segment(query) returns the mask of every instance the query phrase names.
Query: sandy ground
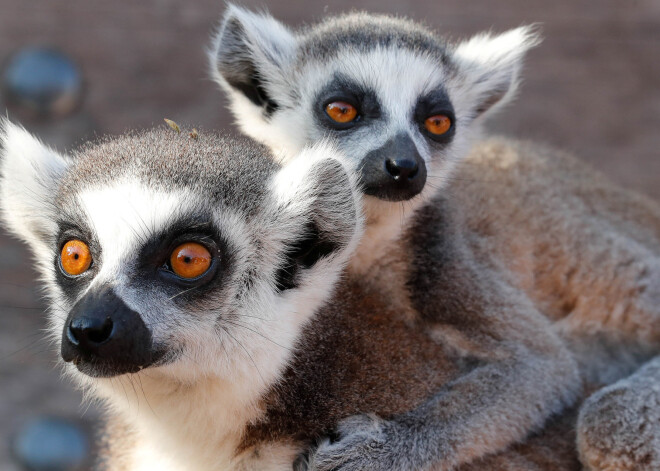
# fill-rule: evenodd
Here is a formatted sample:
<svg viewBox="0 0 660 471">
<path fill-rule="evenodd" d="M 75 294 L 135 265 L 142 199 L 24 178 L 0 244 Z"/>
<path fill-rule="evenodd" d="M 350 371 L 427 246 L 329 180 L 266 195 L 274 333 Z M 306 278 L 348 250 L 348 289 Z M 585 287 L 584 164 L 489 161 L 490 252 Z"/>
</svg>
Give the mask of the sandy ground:
<svg viewBox="0 0 660 471">
<path fill-rule="evenodd" d="M 546 142 L 572 151 L 620 184 L 658 199 L 660 195 L 660 2 L 656 0 L 484 0 L 460 1 L 364 0 L 352 2 L 342 0 L 329 4 L 306 2 L 272 1 L 266 5 L 275 16 L 295 25 L 351 8 L 394 13 L 420 19 L 452 37 L 463 37 L 486 29 L 501 30 L 532 22 L 542 23 L 545 39 L 543 45 L 531 53 L 524 75 L 526 79 L 518 101 L 492 123 L 493 131 Z M 86 80 L 86 99 L 78 115 L 55 123 L 25 124 L 59 149 L 71 148 L 87 136 L 161 124 L 163 116 L 209 129 L 232 128 L 221 94 L 207 78 L 204 51 L 209 35 L 224 7 L 218 0 L 182 1 L 167 0 L 94 2 L 79 0 L 49 2 L 34 0 L 0 0 L 0 64 L 13 52 L 26 45 L 41 44 L 55 45 L 75 58 L 81 66 Z M 79 420 L 85 410 L 79 393 L 57 375 L 56 354 L 44 339 L 45 318 L 30 257 L 22 245 L 2 234 L 0 238 L 0 435 L 0 470 L 16 471 L 9 457 L 9 439 L 22 423 L 41 413 Z M 91 407 L 82 418 L 92 429 L 99 412 Z M 247 6 L 264 6 L 247 0 Z"/>
</svg>

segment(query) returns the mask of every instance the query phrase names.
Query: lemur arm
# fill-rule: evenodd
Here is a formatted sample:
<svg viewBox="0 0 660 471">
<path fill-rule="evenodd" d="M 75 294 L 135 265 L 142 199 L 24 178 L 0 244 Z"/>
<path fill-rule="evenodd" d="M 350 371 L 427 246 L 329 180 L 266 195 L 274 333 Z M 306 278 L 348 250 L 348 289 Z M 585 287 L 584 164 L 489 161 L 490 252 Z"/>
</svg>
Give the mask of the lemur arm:
<svg viewBox="0 0 660 471">
<path fill-rule="evenodd" d="M 514 445 L 498 453 L 492 454 L 457 467 L 457 471 L 579 471 L 583 469 L 579 460 L 575 444 L 575 426 L 578 408 L 574 407 L 557 416 L 552 417 L 540 432 L 532 435 L 522 443 Z M 307 471 L 305 456 L 301 456 L 294 465 L 294 471 Z M 636 468 L 626 468 L 631 470 Z"/>
<path fill-rule="evenodd" d="M 572 398 L 560 385 L 561 381 L 543 372 L 549 368 L 554 369 L 550 362 L 512 362 L 481 367 L 449 385 L 420 407 L 391 420 L 384 420 L 368 415 L 351 417 L 342 422 L 338 429 L 339 438 L 336 442 L 325 441 L 310 455 L 309 470 L 423 470 L 427 469 L 448 470 L 504 448 L 523 439 L 533 430 L 540 427 L 549 415 L 560 410 Z M 527 377 L 521 381 L 515 378 L 519 376 Z"/>
<path fill-rule="evenodd" d="M 401 415 L 385 420 L 373 415 L 354 416 L 342 421 L 338 428 L 338 441 L 323 441 L 309 456 L 309 470 L 321 470 L 451 470 L 460 465 L 500 450 L 527 437 L 529 433 L 541 427 L 549 416 L 562 410 L 577 398 L 581 385 L 575 362 L 544 316 L 519 292 L 488 272 L 489 268 L 473 263 L 460 267 L 445 260 L 440 276 L 427 280 L 434 284 L 433 299 L 422 300 L 418 312 L 425 318 L 424 305 L 431 307 L 434 318 L 429 319 L 428 335 L 437 335 L 440 342 L 454 343 L 457 351 L 461 351 L 470 366 L 458 377 L 444 386 L 417 408 Z"/>
</svg>

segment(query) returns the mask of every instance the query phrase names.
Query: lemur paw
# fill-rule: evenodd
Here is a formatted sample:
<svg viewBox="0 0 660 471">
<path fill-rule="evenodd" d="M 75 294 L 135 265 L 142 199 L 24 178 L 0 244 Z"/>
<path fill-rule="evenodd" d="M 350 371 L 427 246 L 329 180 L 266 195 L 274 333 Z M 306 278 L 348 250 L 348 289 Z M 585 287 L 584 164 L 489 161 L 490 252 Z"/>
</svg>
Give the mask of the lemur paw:
<svg viewBox="0 0 660 471">
<path fill-rule="evenodd" d="M 378 418 L 372 415 L 357 415 L 344 420 L 338 425 L 336 440 L 326 439 L 319 444 L 317 448 L 309 453 L 307 464 L 307 471 L 357 471 L 361 470 L 378 471 L 394 471 L 400 468 L 398 464 L 400 459 L 394 439 L 396 435 L 396 425 Z"/>
<path fill-rule="evenodd" d="M 629 378 L 599 390 L 586 400 L 581 410 L 578 422 L 577 442 L 581 460 L 586 470 L 601 471 L 655 471 L 660 469 L 660 392 L 656 382 L 660 375 L 660 368 L 652 372 L 650 363 L 646 368 Z M 660 359 L 654 361 L 660 366 Z"/>
</svg>

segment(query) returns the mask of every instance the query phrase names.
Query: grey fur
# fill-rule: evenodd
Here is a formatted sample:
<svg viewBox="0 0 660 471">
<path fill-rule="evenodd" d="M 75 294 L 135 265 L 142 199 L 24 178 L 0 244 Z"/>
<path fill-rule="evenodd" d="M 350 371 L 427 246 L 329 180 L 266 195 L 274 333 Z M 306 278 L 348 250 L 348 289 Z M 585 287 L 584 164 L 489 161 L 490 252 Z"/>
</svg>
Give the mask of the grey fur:
<svg viewBox="0 0 660 471">
<path fill-rule="evenodd" d="M 361 54 L 377 48 L 407 49 L 413 52 L 422 52 L 433 57 L 439 64 L 446 64 L 451 63 L 451 57 L 448 51 L 449 46 L 432 31 L 404 18 L 397 18 L 386 15 L 375 15 L 364 12 L 356 12 L 327 18 L 321 22 L 300 31 L 297 58 L 303 64 L 307 62 L 321 62 L 331 60 L 352 50 Z"/>
<path fill-rule="evenodd" d="M 99 142 L 86 144 L 72 156 L 76 163 L 62 180 L 56 201 L 65 200 L 87 188 L 106 185 L 127 176 L 138 178 L 150 187 L 171 189 L 176 188 L 187 189 L 201 194 L 212 203 L 219 203 L 237 209 L 247 217 L 253 216 L 264 204 L 268 180 L 280 166 L 266 157 L 270 152 L 264 146 L 245 138 L 223 136 L 208 132 L 201 132 L 201 138 L 191 139 L 185 133 L 181 134 L 158 128 L 151 130 L 132 133 L 115 138 L 106 138 Z M 242 188 L 240 193 L 235 188 Z"/>
</svg>

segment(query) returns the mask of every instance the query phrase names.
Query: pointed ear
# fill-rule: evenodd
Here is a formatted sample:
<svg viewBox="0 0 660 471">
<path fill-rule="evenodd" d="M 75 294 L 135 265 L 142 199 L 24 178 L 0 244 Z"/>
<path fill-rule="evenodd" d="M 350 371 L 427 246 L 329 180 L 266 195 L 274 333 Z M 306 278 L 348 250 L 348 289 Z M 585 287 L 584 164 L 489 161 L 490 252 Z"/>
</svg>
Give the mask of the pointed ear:
<svg viewBox="0 0 660 471">
<path fill-rule="evenodd" d="M 278 105 L 273 99 L 268 85 L 281 76 L 283 70 L 295 54 L 296 40 L 288 28 L 267 14 L 257 14 L 230 4 L 226 12 L 219 30 L 214 37 L 209 54 L 212 74 L 215 80 L 229 92 L 237 93 L 245 97 L 253 104 L 264 109 L 267 114 L 276 109 Z"/>
<path fill-rule="evenodd" d="M 517 28 L 496 36 L 485 34 L 478 35 L 457 45 L 453 53 L 453 58 L 459 69 L 463 80 L 465 80 L 466 93 L 470 94 L 469 101 L 473 102 L 472 110 L 476 118 L 481 115 L 510 100 L 518 87 L 520 71 L 525 53 L 531 48 L 540 43 L 540 38 L 537 26 L 526 26 Z"/>
<path fill-rule="evenodd" d="M 58 183 L 68 164 L 66 159 L 44 145 L 24 129 L 3 119 L 0 123 L 0 204 L 2 220 L 8 229 L 27 242 L 36 250 L 40 249 L 57 230 L 55 220 L 56 215 L 53 200 Z"/>
<path fill-rule="evenodd" d="M 274 200 L 278 208 L 279 220 L 289 227 L 287 245 L 286 258 L 278 275 L 278 288 L 282 290 L 296 286 L 296 279 L 300 270 L 309 269 L 322 260 L 327 260 L 332 264 L 332 268 L 343 268 L 349 257 L 356 247 L 361 236 L 363 224 L 360 195 L 355 177 L 345 166 L 343 156 L 332 146 L 324 141 L 302 151 L 300 155 L 283 167 L 273 180 L 272 188 Z"/>
</svg>

